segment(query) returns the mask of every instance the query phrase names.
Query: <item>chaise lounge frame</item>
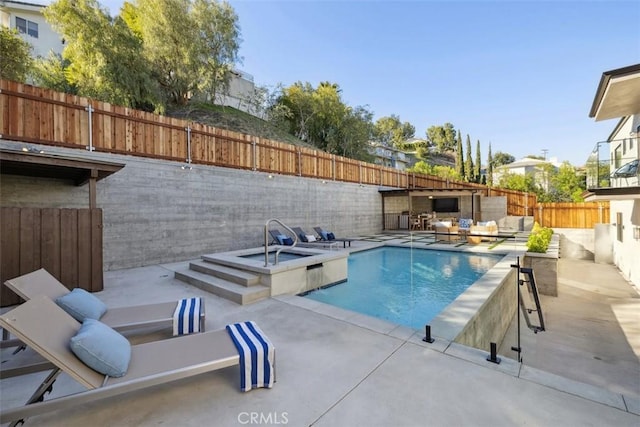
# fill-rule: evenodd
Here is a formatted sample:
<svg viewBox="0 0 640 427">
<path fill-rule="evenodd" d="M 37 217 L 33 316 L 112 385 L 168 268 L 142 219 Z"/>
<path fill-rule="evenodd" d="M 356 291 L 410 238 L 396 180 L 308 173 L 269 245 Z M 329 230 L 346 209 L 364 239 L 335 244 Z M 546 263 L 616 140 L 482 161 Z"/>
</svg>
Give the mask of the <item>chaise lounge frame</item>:
<svg viewBox="0 0 640 427">
<path fill-rule="evenodd" d="M 41 295 L 0 316 L 0 326 L 5 328 L 56 366 L 24 406 L 3 410 L 0 414 L 0 423 L 10 422 L 14 425 L 29 417 L 86 403 L 232 366 L 239 364 L 239 354 L 226 329 L 182 336 L 167 340 L 156 341 L 132 346 L 131 361 L 126 375 L 117 379 L 102 375 L 88 367 L 71 352 L 68 342 L 82 326 L 48 297 Z M 62 371 L 90 390 L 43 401 L 44 394 L 52 389 L 53 383 Z"/>
<path fill-rule="evenodd" d="M 173 324 L 173 315 L 176 308 L 177 301 L 132 306 L 109 308 L 100 321 L 120 332 L 151 327 L 171 328 Z M 70 292 L 70 290 L 43 268 L 30 273 L 5 281 L 5 285 L 25 300 L 29 300 L 39 295 L 44 295 L 53 300 Z M 23 375 L 53 368 L 50 363 L 27 349 L 19 355 L 15 354 L 9 360 L 3 360 L 0 379 Z M 25 343 L 18 339 L 8 339 L 8 331 L 3 328 L 3 339 L 0 343 L 0 348 L 17 347 L 16 353 L 23 348 Z M 205 332 L 205 307 L 203 299 L 200 306 L 200 331 Z"/>
<path fill-rule="evenodd" d="M 147 327 L 172 327 L 174 312 L 178 301 L 167 302 L 141 305 L 109 308 L 100 320 L 103 323 L 120 332 Z M 68 288 L 60 282 L 46 270 L 42 268 L 30 273 L 5 281 L 6 286 L 26 301 L 38 295 L 44 295 L 53 300 L 70 292 Z M 205 331 L 205 315 L 204 300 L 200 306 L 200 331 Z"/>
</svg>

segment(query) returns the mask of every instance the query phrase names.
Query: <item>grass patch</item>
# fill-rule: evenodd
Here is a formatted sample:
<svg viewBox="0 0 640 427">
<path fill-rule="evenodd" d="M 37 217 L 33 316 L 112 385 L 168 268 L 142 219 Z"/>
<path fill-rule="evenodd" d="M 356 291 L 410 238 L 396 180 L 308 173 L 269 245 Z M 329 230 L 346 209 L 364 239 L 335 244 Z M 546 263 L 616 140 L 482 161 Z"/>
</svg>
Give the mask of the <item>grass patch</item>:
<svg viewBox="0 0 640 427">
<path fill-rule="evenodd" d="M 503 238 L 503 239 L 497 241 L 489 246 L 488 249 L 490 250 L 501 244 L 507 240 L 507 238 Z"/>
</svg>

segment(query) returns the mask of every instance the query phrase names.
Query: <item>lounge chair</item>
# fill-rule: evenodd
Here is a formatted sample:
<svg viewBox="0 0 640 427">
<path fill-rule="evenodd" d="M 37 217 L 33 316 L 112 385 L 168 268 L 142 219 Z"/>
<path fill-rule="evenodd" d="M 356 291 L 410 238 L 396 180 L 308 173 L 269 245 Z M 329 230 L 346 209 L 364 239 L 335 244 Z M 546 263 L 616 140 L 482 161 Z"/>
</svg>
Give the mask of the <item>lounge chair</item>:
<svg viewBox="0 0 640 427">
<path fill-rule="evenodd" d="M 117 331 L 123 331 L 148 327 L 173 327 L 173 317 L 178 301 L 169 302 L 132 306 L 109 308 L 105 314 L 99 320 Z M 26 301 L 38 295 L 44 295 L 53 300 L 70 292 L 70 290 L 47 271 L 42 268 L 33 272 L 5 281 L 5 285 Z M 200 331 L 205 331 L 205 311 L 204 304 L 200 305 Z"/>
<path fill-rule="evenodd" d="M 325 230 L 320 227 L 314 227 L 314 231 L 321 237 L 321 240 L 330 241 L 336 241 L 343 242 L 343 248 L 347 248 L 347 242 L 349 247 L 351 246 L 351 242 L 355 239 L 345 238 L 336 238 L 332 232 L 329 232 Z"/>
<path fill-rule="evenodd" d="M 292 239 L 285 234 L 280 232 L 278 229 L 272 229 L 268 231 L 272 238 L 272 240 L 269 244 L 274 244 L 290 246 L 293 245 L 293 239 Z M 291 239 L 290 242 L 282 238 L 283 237 Z M 281 239 L 283 239 L 281 243 Z"/>
<path fill-rule="evenodd" d="M 6 409 L 0 413 L 0 423 L 13 422 L 51 411 L 77 406 L 88 402 L 158 385 L 239 364 L 241 356 L 227 330 L 211 331 L 131 346 L 131 356 L 125 375 L 116 378 L 101 374 L 88 366 L 75 355 L 70 348 L 70 341 L 80 329 L 81 324 L 45 296 L 39 295 L 8 312 L 0 316 L 0 326 L 7 329 L 53 364 L 55 368 L 24 406 Z M 44 401 L 44 394 L 52 389 L 53 383 L 62 371 L 90 390 Z M 275 350 L 272 349 L 273 377 L 275 382 Z M 260 386 L 272 386 L 266 383 Z"/>
<path fill-rule="evenodd" d="M 313 246 L 320 246 L 327 247 L 331 249 L 336 246 L 335 242 L 322 241 L 322 238 L 311 233 L 307 233 L 300 228 L 302 227 L 293 227 L 292 229 L 296 234 L 300 242 L 299 245 L 308 247 Z"/>
<path fill-rule="evenodd" d="M 174 315 L 177 305 L 177 301 L 168 302 L 143 305 L 110 308 L 99 318 L 101 322 L 120 332 L 151 327 L 166 328 L 173 328 Z M 33 272 L 5 281 L 5 285 L 25 300 L 29 300 L 39 295 L 43 295 L 53 300 L 70 292 L 70 290 L 44 269 L 40 269 Z M 0 373 L 0 379 L 37 372 L 51 368 L 51 364 L 31 351 L 27 351 L 25 355 L 16 355 L 18 351 L 25 348 L 25 344 L 18 339 L 8 339 L 8 331 L 3 328 L 3 339 L 0 343 L 0 348 L 19 347 L 10 358 L 3 358 Z M 205 332 L 205 311 L 204 300 L 201 300 L 199 318 L 199 331 Z"/>
</svg>

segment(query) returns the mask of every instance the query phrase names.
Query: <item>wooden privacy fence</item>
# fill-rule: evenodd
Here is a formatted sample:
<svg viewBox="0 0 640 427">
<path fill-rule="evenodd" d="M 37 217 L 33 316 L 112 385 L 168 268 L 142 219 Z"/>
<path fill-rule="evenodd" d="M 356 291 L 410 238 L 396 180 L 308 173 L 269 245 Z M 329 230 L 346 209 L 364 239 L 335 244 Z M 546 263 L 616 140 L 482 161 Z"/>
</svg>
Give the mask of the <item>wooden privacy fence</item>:
<svg viewBox="0 0 640 427">
<path fill-rule="evenodd" d="M 0 134 L 3 139 L 120 154 L 133 155 L 169 160 L 331 180 L 406 188 L 409 184 L 408 174 L 403 171 L 359 161 L 311 149 L 239 133 L 181 119 L 167 117 L 41 88 L 0 79 Z"/>
<path fill-rule="evenodd" d="M 2 237 L 0 247 L 2 253 L 0 269 L 0 283 L 17 276 L 39 269 L 44 268 L 64 284 L 71 287 L 80 287 L 92 292 L 103 290 L 102 239 L 102 209 L 73 209 L 1 207 L 0 212 L 0 230 Z M 20 298 L 6 287 L 2 285 L 1 296 L 1 307 L 21 303 Z"/>
<path fill-rule="evenodd" d="M 0 138 L 10 140 L 162 159 L 190 163 L 219 166 L 329 180 L 402 188 L 471 188 L 486 196 L 505 196 L 507 200 L 507 215 L 530 216 L 536 212 L 536 195 L 515 191 L 488 187 L 484 185 L 413 173 L 351 159 L 308 148 L 243 134 L 181 119 L 167 117 L 6 80 L 0 80 Z M 579 227 L 581 220 L 574 223 L 573 227 Z"/>
<path fill-rule="evenodd" d="M 556 228 L 591 228 L 598 223 L 610 223 L 609 219 L 610 209 L 609 202 L 586 202 L 584 203 L 538 203 L 534 212 L 534 220 L 538 222 L 541 226 Z"/>
</svg>

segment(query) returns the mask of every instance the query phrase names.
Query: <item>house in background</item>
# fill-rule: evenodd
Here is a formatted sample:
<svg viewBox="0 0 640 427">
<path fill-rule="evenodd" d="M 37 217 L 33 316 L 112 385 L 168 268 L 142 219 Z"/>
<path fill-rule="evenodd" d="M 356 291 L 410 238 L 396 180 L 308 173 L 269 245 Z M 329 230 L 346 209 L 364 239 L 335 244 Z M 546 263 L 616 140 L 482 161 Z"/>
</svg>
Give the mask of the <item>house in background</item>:
<svg viewBox="0 0 640 427">
<path fill-rule="evenodd" d="M 36 57 L 40 56 L 47 57 L 50 51 L 61 55 L 64 45 L 64 41 L 60 35 L 54 31 L 43 15 L 43 11 L 46 5 L 37 4 L 34 2 L 26 2 L 6 0 L 0 0 L 0 24 L 4 27 L 18 30 L 24 40 L 31 44 L 33 48 L 32 55 Z"/>
<path fill-rule="evenodd" d="M 498 183 L 501 177 L 507 174 L 529 175 L 533 177 L 536 184 L 538 185 L 546 191 L 549 191 L 549 179 L 547 169 L 548 165 L 557 170 L 561 165 L 555 157 L 554 157 L 549 160 L 543 160 L 527 157 L 505 165 L 502 165 L 495 169 L 493 173 L 493 182 Z"/>
<path fill-rule="evenodd" d="M 264 118 L 265 110 L 264 108 L 266 100 L 261 92 L 255 87 L 254 78 L 252 75 L 237 69 L 233 69 L 230 73 L 230 77 L 226 93 L 221 93 L 216 95 L 214 102 L 217 105 L 227 106 L 235 108 L 257 117 Z"/>
<path fill-rule="evenodd" d="M 640 149 L 640 64 L 604 72 L 599 83 L 589 116 L 597 121 L 620 118 L 607 141 L 598 143 L 588 163 L 588 172 L 586 201 L 610 201 L 610 224 L 596 224 L 596 261 L 613 261 L 627 279 L 640 287 L 640 217 L 640 177 L 639 173 Z M 601 151 L 601 146 L 609 148 Z"/>
<path fill-rule="evenodd" d="M 374 158 L 374 162 L 375 164 L 394 168 L 398 170 L 404 170 L 409 167 L 410 159 L 405 152 L 394 147 L 387 146 L 387 145 L 371 141 L 369 151 Z"/>
</svg>

